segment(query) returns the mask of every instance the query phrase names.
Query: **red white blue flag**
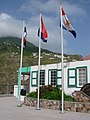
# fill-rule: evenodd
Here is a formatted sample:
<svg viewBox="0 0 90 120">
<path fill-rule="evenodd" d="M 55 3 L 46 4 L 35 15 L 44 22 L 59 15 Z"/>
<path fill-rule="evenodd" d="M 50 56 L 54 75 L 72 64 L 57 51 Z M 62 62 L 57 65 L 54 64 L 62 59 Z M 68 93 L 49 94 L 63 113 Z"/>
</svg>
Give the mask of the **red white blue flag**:
<svg viewBox="0 0 90 120">
<path fill-rule="evenodd" d="M 70 22 L 67 17 L 65 13 L 63 7 L 62 9 L 62 18 L 63 22 L 62 25 L 65 30 L 67 30 L 72 33 L 75 38 L 76 38 L 76 33 Z"/>
<path fill-rule="evenodd" d="M 26 40 L 27 32 L 26 27 L 24 27 L 23 36 L 23 47 L 26 48 Z"/>
<path fill-rule="evenodd" d="M 48 34 L 45 26 L 43 20 L 41 16 L 41 31 L 40 28 L 38 30 L 38 37 L 40 35 L 40 31 L 41 33 L 41 38 L 43 42 L 47 42 Z"/>
</svg>

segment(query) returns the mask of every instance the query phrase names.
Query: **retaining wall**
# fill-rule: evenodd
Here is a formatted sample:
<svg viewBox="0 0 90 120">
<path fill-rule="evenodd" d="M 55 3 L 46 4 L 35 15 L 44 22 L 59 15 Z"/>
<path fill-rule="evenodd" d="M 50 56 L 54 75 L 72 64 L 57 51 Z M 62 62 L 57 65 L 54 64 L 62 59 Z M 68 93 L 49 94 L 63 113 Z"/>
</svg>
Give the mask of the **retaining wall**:
<svg viewBox="0 0 90 120">
<path fill-rule="evenodd" d="M 90 113 L 90 102 L 64 102 L 64 110 L 66 111 L 81 112 Z M 50 100 L 40 99 L 40 107 L 45 109 L 49 109 L 60 110 L 61 108 L 61 101 L 54 100 Z M 37 102 L 36 99 L 27 97 L 25 97 L 24 102 L 25 105 L 30 106 L 36 107 Z"/>
</svg>

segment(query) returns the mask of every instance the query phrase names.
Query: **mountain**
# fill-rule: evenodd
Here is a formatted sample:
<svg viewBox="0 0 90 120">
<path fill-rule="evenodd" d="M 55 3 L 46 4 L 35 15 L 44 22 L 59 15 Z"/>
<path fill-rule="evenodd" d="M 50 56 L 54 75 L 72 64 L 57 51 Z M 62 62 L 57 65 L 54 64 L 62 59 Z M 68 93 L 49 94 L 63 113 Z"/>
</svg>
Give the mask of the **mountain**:
<svg viewBox="0 0 90 120">
<path fill-rule="evenodd" d="M 8 52 L 15 52 L 19 53 L 20 51 L 21 43 L 21 39 L 16 37 L 2 37 L 4 38 L 0 38 L 0 53 L 5 52 L 3 53 Z M 38 47 L 34 46 L 31 42 L 30 44 L 27 40 L 27 46 L 25 50 L 26 53 L 29 53 L 36 52 L 38 49 Z M 27 51 L 28 52 L 26 52 L 26 51 Z"/>
<path fill-rule="evenodd" d="M 0 38 L 0 93 L 6 93 L 5 90 L 7 89 L 8 92 L 9 87 L 12 85 L 17 84 L 17 80 L 18 76 L 17 75 L 17 71 L 20 66 L 20 53 L 21 39 L 16 37 L 2 37 L 4 38 Z M 25 50 L 24 48 L 23 59 L 23 67 L 25 67 L 34 65 L 38 65 L 38 47 L 27 41 L 27 44 Z M 52 52 L 44 49 L 41 49 L 41 64 L 45 64 L 58 63 L 61 61 L 61 54 Z M 64 54 L 64 60 L 65 62 L 74 61 L 80 60 L 82 56 L 80 55 L 70 55 Z M 9 86 L 8 89 L 6 86 L 8 85 Z M 13 87 L 10 88 L 13 89 Z"/>
<path fill-rule="evenodd" d="M 20 53 L 21 41 L 21 39 L 16 37 L 4 37 L 0 38 L 0 53 L 1 53 L 4 52 L 2 53 L 9 52 L 15 52 Z M 26 46 L 26 48 L 24 50 L 25 54 L 30 54 L 36 52 L 38 52 L 38 47 L 31 43 L 27 41 Z M 43 52 L 48 52 L 49 54 L 50 51 L 43 49 L 45 50 L 42 49 Z"/>
</svg>

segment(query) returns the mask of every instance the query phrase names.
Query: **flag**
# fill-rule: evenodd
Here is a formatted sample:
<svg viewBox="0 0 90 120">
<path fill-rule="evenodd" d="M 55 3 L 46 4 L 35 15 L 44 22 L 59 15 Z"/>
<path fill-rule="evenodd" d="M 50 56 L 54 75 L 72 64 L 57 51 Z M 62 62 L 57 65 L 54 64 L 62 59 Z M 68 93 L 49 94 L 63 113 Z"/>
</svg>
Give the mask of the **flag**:
<svg viewBox="0 0 90 120">
<path fill-rule="evenodd" d="M 40 31 L 41 33 L 41 38 L 43 42 L 47 42 L 48 34 L 43 21 L 42 16 L 41 19 L 41 32 L 39 27 L 38 32 L 38 36 L 40 36 Z"/>
<path fill-rule="evenodd" d="M 26 27 L 24 27 L 23 36 L 23 47 L 26 48 L 26 40 L 27 32 Z"/>
<path fill-rule="evenodd" d="M 76 38 L 76 33 L 70 22 L 67 17 L 65 13 L 63 7 L 62 9 L 62 21 L 63 21 L 62 25 L 63 29 L 67 30 L 72 33 L 75 38 Z"/>
</svg>

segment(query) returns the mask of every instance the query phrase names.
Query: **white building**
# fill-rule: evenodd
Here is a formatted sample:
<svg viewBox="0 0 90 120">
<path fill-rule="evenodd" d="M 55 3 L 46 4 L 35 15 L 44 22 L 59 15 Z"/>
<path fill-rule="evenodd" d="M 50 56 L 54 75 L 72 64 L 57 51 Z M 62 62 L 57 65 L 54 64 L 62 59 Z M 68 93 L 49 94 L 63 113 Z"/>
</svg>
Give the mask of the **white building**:
<svg viewBox="0 0 90 120">
<path fill-rule="evenodd" d="M 84 84 L 89 83 L 90 83 L 90 60 L 85 60 L 87 61 L 79 61 L 67 63 L 64 66 L 64 90 L 66 94 L 73 94 L 71 93 L 77 90 L 81 90 L 80 89 Z M 61 79 L 62 81 L 61 72 L 61 63 L 57 64 L 53 64 L 41 65 L 40 70 L 40 86 L 45 85 L 50 85 L 57 86 L 61 88 L 62 83 Z M 30 82 L 29 89 L 30 87 L 29 91 L 31 91 L 29 92 L 36 91 L 38 83 L 38 66 L 29 66 L 31 67 L 26 67 L 22 68 L 22 73 L 23 75 L 28 74 L 30 75 Z M 20 75 L 18 70 L 18 80 L 19 82 Z"/>
</svg>

